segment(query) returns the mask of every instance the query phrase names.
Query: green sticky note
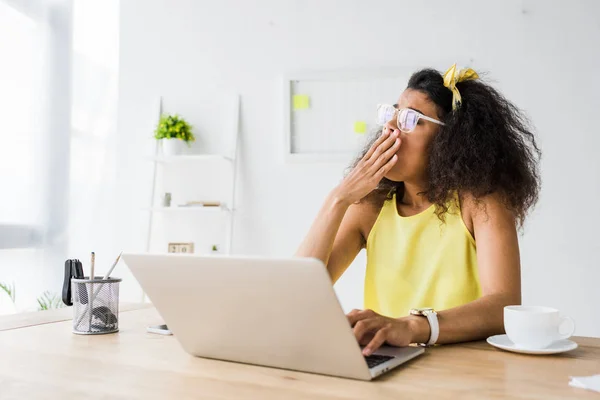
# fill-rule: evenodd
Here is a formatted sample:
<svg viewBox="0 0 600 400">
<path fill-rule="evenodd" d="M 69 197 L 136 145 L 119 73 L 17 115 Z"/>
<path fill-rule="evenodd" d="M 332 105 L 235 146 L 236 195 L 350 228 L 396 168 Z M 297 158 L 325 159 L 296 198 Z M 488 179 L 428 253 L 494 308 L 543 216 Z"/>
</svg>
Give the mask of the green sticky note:
<svg viewBox="0 0 600 400">
<path fill-rule="evenodd" d="M 309 108 L 309 96 L 307 95 L 294 95 L 293 98 L 293 106 L 294 110 L 305 109 Z"/>
<path fill-rule="evenodd" d="M 358 121 L 354 123 L 354 132 L 360 134 L 365 134 L 367 130 L 367 126 L 366 122 L 362 121 Z"/>
</svg>

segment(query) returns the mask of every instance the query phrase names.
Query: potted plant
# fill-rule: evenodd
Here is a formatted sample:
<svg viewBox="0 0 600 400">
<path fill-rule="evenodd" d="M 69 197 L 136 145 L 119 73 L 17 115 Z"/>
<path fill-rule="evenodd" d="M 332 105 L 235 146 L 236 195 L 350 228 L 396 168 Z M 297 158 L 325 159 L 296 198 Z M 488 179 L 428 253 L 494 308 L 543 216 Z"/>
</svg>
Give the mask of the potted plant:
<svg viewBox="0 0 600 400">
<path fill-rule="evenodd" d="M 191 142 L 195 141 L 195 138 L 192 132 L 192 126 L 177 114 L 171 115 L 163 114 L 160 118 L 158 125 L 155 131 L 155 138 L 160 141 L 163 154 L 167 156 L 176 155 L 183 153 L 185 143 L 189 147 Z"/>
</svg>

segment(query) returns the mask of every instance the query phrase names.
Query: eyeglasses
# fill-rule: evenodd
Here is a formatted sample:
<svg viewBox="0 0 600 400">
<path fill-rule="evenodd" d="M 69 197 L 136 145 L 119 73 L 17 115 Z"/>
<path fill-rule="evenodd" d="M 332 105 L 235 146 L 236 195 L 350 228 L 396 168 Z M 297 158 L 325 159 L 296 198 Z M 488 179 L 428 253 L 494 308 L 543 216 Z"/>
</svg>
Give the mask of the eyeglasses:
<svg viewBox="0 0 600 400">
<path fill-rule="evenodd" d="M 397 109 L 395 106 L 386 104 L 379 104 L 377 107 L 377 124 L 383 126 L 397 115 L 397 125 L 400 130 L 407 133 L 412 132 L 416 127 L 420 118 L 443 126 L 446 124 L 438 120 L 426 116 L 419 112 L 409 108 Z"/>
</svg>

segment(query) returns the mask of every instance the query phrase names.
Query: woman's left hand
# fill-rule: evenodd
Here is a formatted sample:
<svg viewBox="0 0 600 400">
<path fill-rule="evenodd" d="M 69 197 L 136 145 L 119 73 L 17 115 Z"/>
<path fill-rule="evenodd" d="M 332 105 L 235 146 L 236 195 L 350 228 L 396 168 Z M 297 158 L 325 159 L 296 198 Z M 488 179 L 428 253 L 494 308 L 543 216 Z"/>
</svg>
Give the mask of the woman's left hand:
<svg viewBox="0 0 600 400">
<path fill-rule="evenodd" d="M 356 310 L 356 309 L 347 314 L 348 319 L 353 329 L 356 338 L 360 345 L 365 346 L 363 350 L 363 355 L 367 356 L 386 343 L 393 346 L 404 347 L 412 343 L 413 334 L 410 329 L 409 322 L 405 319 L 397 319 L 382 316 L 371 310 Z"/>
</svg>

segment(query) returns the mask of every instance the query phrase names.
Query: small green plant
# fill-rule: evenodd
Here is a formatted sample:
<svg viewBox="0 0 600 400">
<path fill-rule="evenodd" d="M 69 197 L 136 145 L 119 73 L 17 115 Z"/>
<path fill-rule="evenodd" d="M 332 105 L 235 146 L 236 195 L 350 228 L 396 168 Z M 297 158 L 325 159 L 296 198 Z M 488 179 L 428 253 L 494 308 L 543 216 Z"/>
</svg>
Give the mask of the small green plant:
<svg viewBox="0 0 600 400">
<path fill-rule="evenodd" d="M 49 291 L 45 291 L 41 296 L 37 298 L 38 306 L 38 310 L 47 310 L 61 308 L 65 307 L 65 305 L 60 297 L 55 293 Z"/>
<path fill-rule="evenodd" d="M 14 282 L 10 285 L 0 282 L 0 291 L 4 291 L 10 298 L 13 303 L 15 303 L 16 293 L 15 286 Z"/>
<path fill-rule="evenodd" d="M 155 131 L 155 138 L 159 140 L 164 139 L 176 138 L 184 141 L 188 144 L 195 141 L 195 138 L 192 132 L 192 126 L 177 114 L 173 115 L 162 114 L 160 118 L 158 125 Z"/>
</svg>

